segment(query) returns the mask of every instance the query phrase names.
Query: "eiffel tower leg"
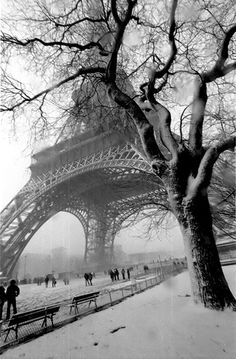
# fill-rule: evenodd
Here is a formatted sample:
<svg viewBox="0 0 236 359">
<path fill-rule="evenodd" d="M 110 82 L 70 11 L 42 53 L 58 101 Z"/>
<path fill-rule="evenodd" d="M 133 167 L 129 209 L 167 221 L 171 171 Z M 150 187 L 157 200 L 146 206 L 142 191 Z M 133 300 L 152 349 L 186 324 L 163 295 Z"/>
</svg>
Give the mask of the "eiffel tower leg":
<svg viewBox="0 0 236 359">
<path fill-rule="evenodd" d="M 88 228 L 86 242 L 85 257 L 87 260 L 87 262 L 91 262 L 95 263 L 100 266 L 104 266 L 107 261 L 106 244 L 107 234 L 109 222 L 106 217 L 106 213 L 100 209 L 100 211 L 97 210 L 95 214 L 89 218 Z"/>
<path fill-rule="evenodd" d="M 113 265 L 116 259 L 115 256 L 114 245 L 115 237 L 118 231 L 121 229 L 122 221 L 117 220 L 117 218 L 114 218 L 111 224 L 108 234 L 107 245 L 109 249 L 108 254 L 109 252 L 109 261 L 110 267 Z"/>
<path fill-rule="evenodd" d="M 97 218 L 97 224 L 94 239 L 94 256 L 97 263 L 103 267 L 110 267 L 114 256 L 114 241 L 117 230 L 117 226 L 116 219 L 109 216 L 109 212 L 107 216 L 103 215 L 102 217 Z"/>
<path fill-rule="evenodd" d="M 89 218 L 87 218 L 85 232 L 85 245 L 84 260 L 85 265 L 88 261 L 88 251 L 89 235 Z"/>
</svg>

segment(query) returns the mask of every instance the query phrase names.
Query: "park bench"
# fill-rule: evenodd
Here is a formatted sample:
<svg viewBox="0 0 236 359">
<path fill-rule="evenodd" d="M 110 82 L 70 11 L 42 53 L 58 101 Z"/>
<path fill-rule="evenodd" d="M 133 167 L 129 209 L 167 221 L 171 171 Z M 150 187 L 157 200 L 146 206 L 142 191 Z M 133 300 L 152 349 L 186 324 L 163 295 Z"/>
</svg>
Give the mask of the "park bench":
<svg viewBox="0 0 236 359">
<path fill-rule="evenodd" d="M 72 302 L 70 305 L 70 315 L 72 310 L 74 307 L 75 314 L 78 314 L 78 307 L 80 304 L 89 303 L 89 307 L 92 302 L 94 302 L 96 309 L 97 307 L 97 302 L 96 304 L 97 296 L 98 298 L 100 292 L 98 290 L 97 292 L 93 292 L 77 296 L 73 297 Z"/>
<path fill-rule="evenodd" d="M 47 327 L 47 319 L 50 319 L 51 321 L 52 326 L 54 326 L 53 319 L 54 315 L 59 311 L 60 305 L 55 305 L 57 306 L 51 306 L 37 309 L 21 313 L 15 314 L 12 316 L 9 322 L 7 327 L 3 330 L 7 332 L 4 342 L 5 341 L 6 341 L 10 331 L 12 330 L 15 331 L 15 337 L 17 340 L 18 336 L 18 329 L 20 326 L 27 325 L 34 322 L 41 320 L 43 320 L 42 323 L 41 327 Z"/>
</svg>

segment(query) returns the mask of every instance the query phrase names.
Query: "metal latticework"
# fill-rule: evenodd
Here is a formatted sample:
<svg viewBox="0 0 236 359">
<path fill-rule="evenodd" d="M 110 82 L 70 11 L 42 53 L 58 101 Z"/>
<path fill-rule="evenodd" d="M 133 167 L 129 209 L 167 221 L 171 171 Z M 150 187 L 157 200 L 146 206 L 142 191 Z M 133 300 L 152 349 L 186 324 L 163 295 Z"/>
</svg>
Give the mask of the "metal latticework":
<svg viewBox="0 0 236 359">
<path fill-rule="evenodd" d="M 86 242 L 84 258 L 87 262 L 92 256 L 94 261 L 105 263 L 112 259 L 115 234 L 120 229 L 124 220 L 137 211 L 141 210 L 144 206 L 156 205 L 160 194 L 165 197 L 165 192 L 162 187 L 160 179 L 153 174 L 150 165 L 140 151 L 123 136 L 119 134 L 110 132 L 91 138 L 84 136 L 78 137 L 77 142 L 60 144 L 34 155 L 31 170 L 32 174 L 30 180 L 4 209 L 0 216 L 1 228 L 0 232 L 1 240 L 1 272 L 5 275 L 10 275 L 26 245 L 41 226 L 59 211 L 64 211 L 74 214 L 80 221 L 84 229 Z"/>
</svg>

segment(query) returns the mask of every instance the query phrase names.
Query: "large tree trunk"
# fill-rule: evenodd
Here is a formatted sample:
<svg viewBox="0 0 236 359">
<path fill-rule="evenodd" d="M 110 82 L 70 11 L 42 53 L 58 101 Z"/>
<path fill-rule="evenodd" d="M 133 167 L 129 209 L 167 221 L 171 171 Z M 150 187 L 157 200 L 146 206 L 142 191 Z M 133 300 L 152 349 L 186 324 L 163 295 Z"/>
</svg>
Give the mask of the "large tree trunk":
<svg viewBox="0 0 236 359">
<path fill-rule="evenodd" d="M 107 84 L 109 96 L 119 105 L 125 108 L 133 119 L 141 139 L 144 151 L 156 175 L 161 178 L 168 193 L 170 206 L 180 225 L 183 234 L 194 301 L 203 303 L 207 307 L 217 309 L 223 309 L 230 306 L 236 306 L 236 301 L 229 288 L 224 276 L 221 266 L 212 228 L 212 221 L 207 192 L 211 177 L 213 165 L 218 155 L 216 148 L 212 147 L 207 151 L 202 148 L 200 139 L 195 141 L 190 149 L 182 142 L 177 144 L 170 130 L 170 112 L 154 100 L 149 106 L 144 102 L 139 105 L 117 87 L 112 81 Z M 151 124 L 153 121 L 147 119 L 146 115 L 147 109 L 150 118 L 150 110 L 156 119 L 156 128 L 160 129 L 160 139 L 168 155 L 159 149 L 161 148 L 157 140 L 156 132 Z M 202 112 L 200 111 L 198 117 L 193 119 L 193 131 L 195 131 L 195 137 L 199 134 L 201 138 Z M 202 96 L 196 103 L 195 112 L 199 111 L 199 101 L 204 110 L 205 87 L 204 86 Z M 170 156 L 171 160 L 167 160 Z"/>
<path fill-rule="evenodd" d="M 229 288 L 222 270 L 212 228 L 212 221 L 208 197 L 206 191 L 197 194 L 190 198 L 183 199 L 181 209 L 179 206 L 175 207 L 175 213 L 180 224 L 185 246 L 185 248 L 194 301 L 203 303 L 205 307 L 217 309 L 223 309 L 226 307 L 236 307 L 236 301 Z"/>
</svg>

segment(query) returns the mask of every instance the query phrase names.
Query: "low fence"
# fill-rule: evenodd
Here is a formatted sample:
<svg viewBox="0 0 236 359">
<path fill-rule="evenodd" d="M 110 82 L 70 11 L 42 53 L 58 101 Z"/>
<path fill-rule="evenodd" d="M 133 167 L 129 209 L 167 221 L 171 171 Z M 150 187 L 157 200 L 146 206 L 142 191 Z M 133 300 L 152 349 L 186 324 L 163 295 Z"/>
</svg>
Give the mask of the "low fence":
<svg viewBox="0 0 236 359">
<path fill-rule="evenodd" d="M 42 327 L 42 320 L 19 326 L 18 333 L 18 338 L 16 339 L 15 331 L 12 329 L 7 337 L 7 329 L 10 322 L 1 322 L 0 326 L 0 353 L 9 347 L 18 344 L 46 333 L 79 319 L 96 311 L 100 311 L 118 303 L 129 297 L 144 291 L 162 282 L 172 276 L 180 273 L 186 269 L 186 262 L 179 262 L 165 263 L 165 262 L 157 268 L 152 268 L 147 271 L 149 272 L 141 273 L 135 278 L 128 282 L 126 281 L 115 282 L 108 288 L 101 289 L 99 296 L 97 299 L 97 306 L 92 303 L 83 303 L 78 306 L 79 311 L 77 313 L 71 306 L 72 302 L 72 298 L 53 304 L 61 307 L 54 317 L 53 324 L 48 319 L 46 326 Z M 45 309 L 52 307 L 46 307 Z"/>
</svg>

